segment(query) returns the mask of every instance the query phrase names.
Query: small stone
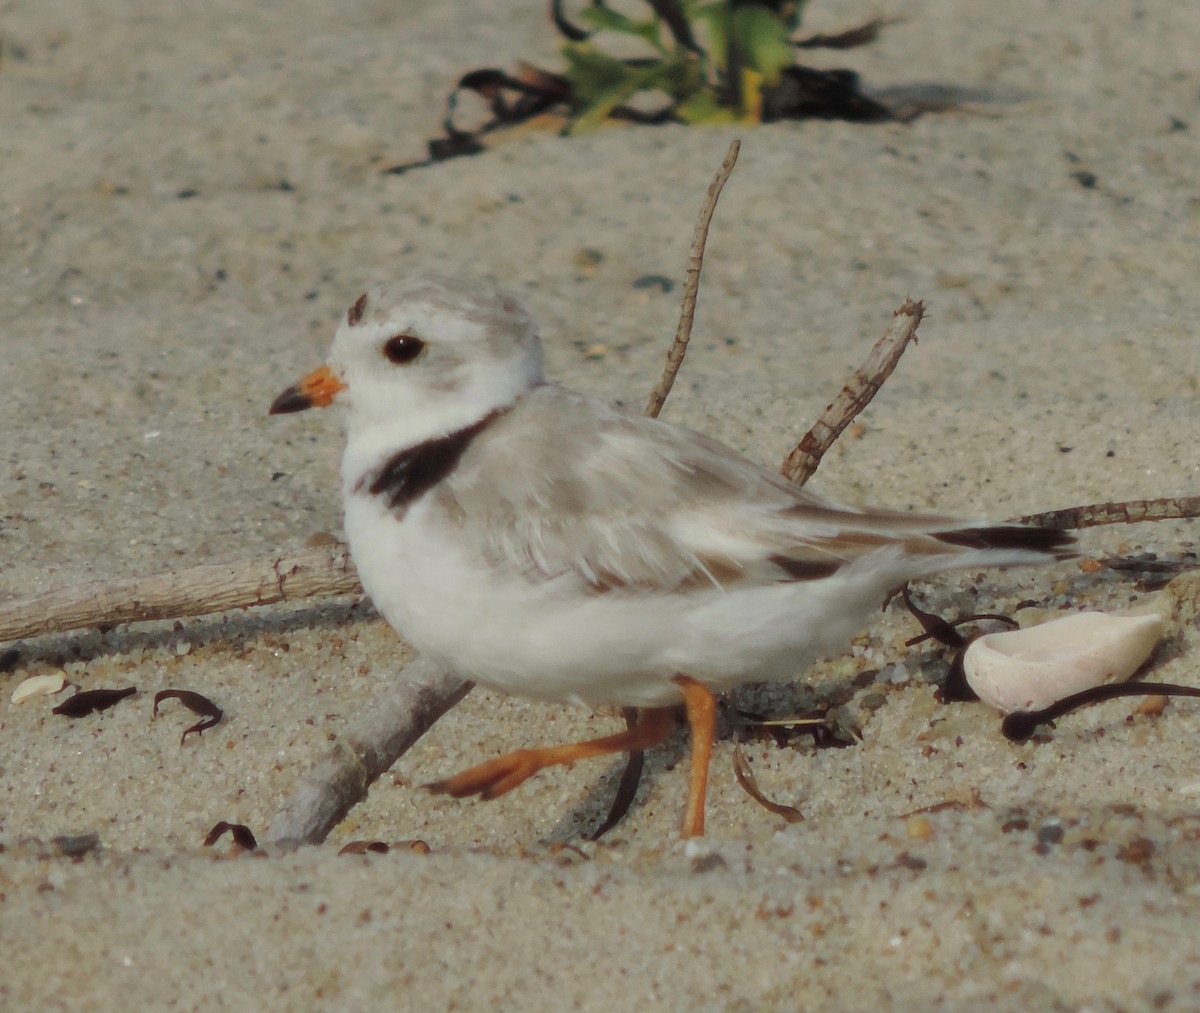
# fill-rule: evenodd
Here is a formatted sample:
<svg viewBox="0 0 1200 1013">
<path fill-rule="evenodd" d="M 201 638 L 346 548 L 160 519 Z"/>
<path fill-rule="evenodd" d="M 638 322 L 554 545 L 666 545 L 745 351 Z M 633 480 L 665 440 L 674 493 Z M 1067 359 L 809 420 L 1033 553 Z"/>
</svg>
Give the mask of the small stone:
<svg viewBox="0 0 1200 1013">
<path fill-rule="evenodd" d="M 1065 830 L 1060 824 L 1052 823 L 1041 827 L 1037 833 L 1037 844 L 1036 848 L 1041 855 L 1047 853 L 1051 847 L 1060 844 L 1065 835 Z"/>
<path fill-rule="evenodd" d="M 1155 843 L 1146 837 L 1136 837 L 1125 846 L 1118 849 L 1116 855 L 1117 859 L 1126 863 L 1143 865 L 1149 862 L 1155 853 L 1156 849 Z"/>
<path fill-rule="evenodd" d="M 591 277 L 604 259 L 602 251 L 592 248 L 582 248 L 572 257 L 574 265 L 583 277 Z"/>
<path fill-rule="evenodd" d="M 694 858 L 691 865 L 693 873 L 704 873 L 720 869 L 728 868 L 728 864 L 720 853 L 713 852 L 706 855 Z"/>
<path fill-rule="evenodd" d="M 1168 702 L 1168 697 L 1160 694 L 1154 694 L 1146 697 L 1135 709 L 1134 713 L 1148 716 L 1157 717 L 1162 715 Z"/>
<path fill-rule="evenodd" d="M 909 838 L 920 840 L 927 840 L 931 838 L 933 834 L 933 828 L 929 819 L 923 815 L 913 815 L 907 820 L 906 827 L 906 833 Z"/>
<path fill-rule="evenodd" d="M 88 833 L 79 835 L 62 835 L 54 837 L 51 842 L 59 854 L 65 857 L 78 857 L 98 849 L 100 845 L 100 839 L 98 833 Z"/>
</svg>

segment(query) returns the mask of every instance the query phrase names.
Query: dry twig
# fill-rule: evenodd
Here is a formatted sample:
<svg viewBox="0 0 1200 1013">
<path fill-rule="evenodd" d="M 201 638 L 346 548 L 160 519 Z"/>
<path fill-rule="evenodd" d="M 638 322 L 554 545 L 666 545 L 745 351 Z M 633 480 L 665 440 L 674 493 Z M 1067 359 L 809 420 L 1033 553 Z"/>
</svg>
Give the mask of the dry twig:
<svg viewBox="0 0 1200 1013">
<path fill-rule="evenodd" d="M 685 281 L 681 305 L 680 319 L 661 378 L 649 397 L 643 413 L 648 417 L 657 418 L 672 388 L 677 374 L 686 353 L 694 318 L 705 247 L 711 219 L 721 192 L 736 163 L 740 147 L 740 140 L 735 139 L 731 144 L 709 187 L 696 224 L 685 273 Z"/>
<path fill-rule="evenodd" d="M 1015 523 L 1059 530 L 1076 530 L 1094 526 L 1119 523 L 1134 523 L 1200 517 L 1200 496 L 1188 496 L 1091 504 L 1028 515 L 1015 519 Z"/>
<path fill-rule="evenodd" d="M 882 385 L 891 374 L 909 342 L 916 340 L 916 331 L 924 313 L 924 303 L 908 300 L 894 313 L 891 325 L 873 347 L 866 360 L 855 372 L 839 394 L 786 459 L 781 469 L 783 476 L 802 486 L 815 471 L 823 455 L 849 423 L 868 405 Z"/>
<path fill-rule="evenodd" d="M 447 711 L 466 695 L 473 686 L 419 655 L 398 675 L 388 688 L 308 773 L 273 818 L 267 832 L 267 841 L 274 843 L 292 840 L 308 843 L 321 843 L 333 827 L 365 796 L 371 783 L 386 771 Z"/>
<path fill-rule="evenodd" d="M 31 596 L 0 600 L 0 641 L 96 626 L 203 615 L 234 609 L 331 595 L 362 593 L 347 546 L 336 544 L 302 549 L 271 559 L 256 559 L 199 566 L 180 571 L 118 580 L 98 580 L 56 589 Z"/>
</svg>

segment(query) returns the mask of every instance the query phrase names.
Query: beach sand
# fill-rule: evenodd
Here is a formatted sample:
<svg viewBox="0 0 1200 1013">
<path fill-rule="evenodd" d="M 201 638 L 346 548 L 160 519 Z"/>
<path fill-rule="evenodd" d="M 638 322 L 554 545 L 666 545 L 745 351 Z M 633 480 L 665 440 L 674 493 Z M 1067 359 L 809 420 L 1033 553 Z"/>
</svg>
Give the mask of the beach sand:
<svg viewBox="0 0 1200 1013">
<path fill-rule="evenodd" d="M 918 343 L 813 481 L 835 499 L 999 519 L 1068 505 L 1199 492 L 1200 106 L 1195 72 L 1200 6 L 1162 0 L 984 4 L 950 0 L 814 3 L 805 30 L 832 32 L 882 13 L 901 19 L 865 50 L 804 54 L 815 66 L 854 66 L 873 90 L 931 84 L 974 90 L 968 105 L 901 124 L 799 123 L 729 129 L 607 127 L 575 138 L 527 128 L 493 140 L 487 153 L 395 176 L 381 170 L 422 157 L 456 79 L 473 67 L 560 63 L 542 3 L 516 2 L 75 3 L 47 0 L 0 13 L 0 430 L 0 596 L 282 552 L 318 532 L 340 534 L 339 421 L 332 412 L 268 419 L 270 400 L 323 359 L 338 318 L 367 284 L 424 269 L 493 278 L 518 295 L 540 322 L 551 377 L 639 410 L 676 326 L 680 290 L 635 284 L 648 275 L 681 281 L 695 216 L 728 143 L 742 138 L 741 160 L 715 214 L 690 355 L 664 414 L 777 467 L 909 296 L 929 306 Z M 683 732 L 653 754 L 629 816 L 598 845 L 582 839 L 606 812 L 623 765 L 599 760 L 548 772 L 494 804 L 432 797 L 419 786 L 509 749 L 606 734 L 615 717 L 474 691 L 387 773 L 323 845 L 222 860 L 200 844 L 217 820 L 246 823 L 259 835 L 299 780 L 398 679 L 411 654 L 365 602 L 343 599 L 28 639 L 0 683 L 1 1007 L 14 1010 L 203 1009 L 1187 1009 L 1200 1007 L 1200 781 L 1194 764 L 1200 709 L 1181 699 L 1154 718 L 1121 699 L 1069 717 L 1029 745 L 1007 743 L 990 709 L 935 700 L 941 652 L 902 644 L 919 629 L 893 606 L 838 657 L 782 686 L 740 690 L 723 711 L 704 840 L 677 840 L 687 771 Z M 1158 609 L 1168 628 L 1149 677 L 1194 684 L 1200 647 L 1195 576 L 1151 592 L 1132 573 L 1073 561 L 1037 570 L 970 572 L 920 587 L 920 599 L 944 614 L 1016 607 Z M 1196 524 L 1167 522 L 1083 532 L 1083 555 L 1195 559 Z M 73 720 L 49 713 L 57 698 L 8 703 L 22 679 L 59 668 L 84 688 L 136 686 L 139 694 L 102 714 Z M 738 710 L 781 716 L 828 707 L 861 741 L 839 750 L 735 727 Z M 205 692 L 226 711 L 220 726 L 179 743 L 192 717 L 171 701 L 151 720 L 151 698 L 163 687 Z M 736 735 L 765 794 L 804 812 L 798 824 L 767 812 L 734 782 Z M 81 857 L 59 856 L 53 837 L 93 833 L 102 847 Z M 338 856 L 356 839 L 404 842 L 385 855 Z"/>
</svg>

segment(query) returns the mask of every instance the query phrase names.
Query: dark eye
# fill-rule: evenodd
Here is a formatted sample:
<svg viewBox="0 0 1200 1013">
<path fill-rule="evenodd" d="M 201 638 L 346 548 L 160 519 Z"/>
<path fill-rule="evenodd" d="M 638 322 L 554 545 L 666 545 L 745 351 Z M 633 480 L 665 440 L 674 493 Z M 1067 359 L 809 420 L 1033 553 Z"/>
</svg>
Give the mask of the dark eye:
<svg viewBox="0 0 1200 1013">
<path fill-rule="evenodd" d="M 390 362 L 400 365 L 410 363 L 422 352 L 426 343 L 414 335 L 404 333 L 397 335 L 389 339 L 383 346 L 383 353 Z"/>
</svg>

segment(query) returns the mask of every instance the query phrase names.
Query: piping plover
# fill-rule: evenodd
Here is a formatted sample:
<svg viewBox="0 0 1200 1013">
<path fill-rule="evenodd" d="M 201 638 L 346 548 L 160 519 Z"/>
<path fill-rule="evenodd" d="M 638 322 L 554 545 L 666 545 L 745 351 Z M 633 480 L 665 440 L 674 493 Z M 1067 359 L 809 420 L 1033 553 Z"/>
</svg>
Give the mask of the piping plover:
<svg viewBox="0 0 1200 1013">
<path fill-rule="evenodd" d="M 684 703 L 693 742 L 684 836 L 700 835 L 715 720 L 715 694 L 744 682 L 797 678 L 812 658 L 842 648 L 893 588 L 944 569 L 1035 562 L 1059 556 L 1069 537 L 1055 531 L 841 506 L 798 487 L 715 441 L 677 425 L 626 413 L 543 380 L 541 347 L 533 322 L 513 299 L 479 282 L 419 276 L 372 288 L 356 300 L 336 333 L 329 362 L 287 390 L 270 407 L 273 415 L 340 403 L 346 407 L 347 439 L 342 464 L 346 535 L 365 590 L 399 635 L 467 680 L 533 698 L 641 708 L 638 724 L 624 732 L 581 744 L 515 751 L 433 786 L 457 797 L 503 795 L 543 767 L 595 755 L 645 749 L 670 734 L 674 706 Z"/>
</svg>

